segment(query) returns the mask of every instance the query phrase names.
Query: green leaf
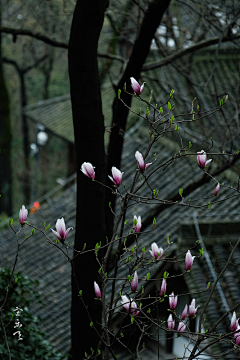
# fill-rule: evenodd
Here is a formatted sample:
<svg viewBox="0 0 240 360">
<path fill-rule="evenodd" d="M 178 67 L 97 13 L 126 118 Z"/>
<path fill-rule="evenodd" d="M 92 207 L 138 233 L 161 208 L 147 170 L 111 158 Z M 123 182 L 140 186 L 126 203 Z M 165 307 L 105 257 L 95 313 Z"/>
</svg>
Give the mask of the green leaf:
<svg viewBox="0 0 240 360">
<path fill-rule="evenodd" d="M 134 321 L 134 317 L 132 315 L 131 320 L 132 325 Z"/>
<path fill-rule="evenodd" d="M 208 204 L 208 209 L 210 209 L 211 205 L 211 203 L 209 201 L 208 203 L 207 206 Z"/>
<path fill-rule="evenodd" d="M 146 278 L 148 281 L 150 277 L 150 273 L 148 273 L 146 277 Z"/>
<path fill-rule="evenodd" d="M 80 290 L 79 293 L 80 296 L 82 296 L 82 290 Z"/>
<path fill-rule="evenodd" d="M 199 248 L 200 256 L 203 256 L 203 248 L 201 248 L 200 250 Z"/>
<path fill-rule="evenodd" d="M 13 222 L 13 219 L 11 217 L 9 220 L 9 226 L 12 226 Z"/>
<path fill-rule="evenodd" d="M 200 107 L 197 103 L 197 111 L 198 109 L 199 111 Z"/>
<path fill-rule="evenodd" d="M 169 237 L 167 237 L 167 243 L 170 245 Z"/>
<path fill-rule="evenodd" d="M 151 313 L 151 309 L 149 308 L 147 311 L 147 313 L 151 314 L 149 313 Z"/>
<path fill-rule="evenodd" d="M 137 224 L 137 219 L 135 217 L 134 222 L 134 226 L 138 225 Z"/>
<path fill-rule="evenodd" d="M 224 105 L 223 104 L 223 99 L 221 99 L 220 102 L 220 106 Z"/>
<path fill-rule="evenodd" d="M 226 95 L 225 100 L 226 103 L 228 99 L 228 95 Z"/>
<path fill-rule="evenodd" d="M 189 149 L 191 149 L 192 145 L 191 141 L 189 141 Z"/>
<path fill-rule="evenodd" d="M 99 274 L 101 274 L 102 268 L 101 266 L 100 269 L 98 271 Z"/>
<path fill-rule="evenodd" d="M 182 198 L 183 190 L 181 187 L 179 190 L 179 194 Z"/>
<path fill-rule="evenodd" d="M 120 100 L 121 90 L 122 89 L 119 89 L 118 92 L 118 97 Z"/>
<path fill-rule="evenodd" d="M 31 235 L 34 235 L 35 231 L 36 230 L 32 228 L 31 231 Z"/>
<path fill-rule="evenodd" d="M 93 322 L 91 320 L 90 325 L 92 328 L 93 326 Z"/>
<path fill-rule="evenodd" d="M 17 283 L 18 279 L 19 278 L 15 278 L 15 283 Z"/>
<path fill-rule="evenodd" d="M 124 337 L 124 335 L 121 331 L 120 336 L 123 337 Z"/>
<path fill-rule="evenodd" d="M 170 111 L 172 107 L 170 102 L 168 102 L 168 107 L 169 111 Z"/>
<path fill-rule="evenodd" d="M 125 225 L 127 225 L 129 221 L 130 220 L 126 220 L 125 223 Z"/>
<path fill-rule="evenodd" d="M 211 282 L 208 282 L 207 287 L 208 290 L 211 284 Z"/>
<path fill-rule="evenodd" d="M 124 84 L 124 89 L 126 92 L 126 81 Z"/>
<path fill-rule="evenodd" d="M 163 109 L 164 108 L 160 107 L 159 112 L 162 113 L 163 113 Z"/>
<path fill-rule="evenodd" d="M 143 253 L 145 253 L 145 246 L 142 250 Z"/>
<path fill-rule="evenodd" d="M 111 207 L 111 202 L 109 202 L 109 207 Z"/>
<path fill-rule="evenodd" d="M 153 90 L 151 90 L 150 96 L 149 103 L 151 103 L 153 92 Z"/>
<path fill-rule="evenodd" d="M 44 229 L 47 230 L 50 228 L 50 222 L 47 227 Z"/>
<path fill-rule="evenodd" d="M 163 275 L 164 279 L 168 279 L 166 278 L 170 275 L 169 274 L 166 270 Z"/>
</svg>

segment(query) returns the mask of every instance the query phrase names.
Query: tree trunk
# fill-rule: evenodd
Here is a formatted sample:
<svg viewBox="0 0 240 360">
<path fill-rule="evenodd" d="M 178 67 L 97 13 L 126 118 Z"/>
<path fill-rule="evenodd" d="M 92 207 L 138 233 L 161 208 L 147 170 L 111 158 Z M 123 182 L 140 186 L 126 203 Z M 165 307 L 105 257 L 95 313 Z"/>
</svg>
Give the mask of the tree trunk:
<svg viewBox="0 0 240 360">
<path fill-rule="evenodd" d="M 29 136 L 29 132 L 26 115 L 24 113 L 24 108 L 27 104 L 26 89 L 25 84 L 25 80 L 24 78 L 25 72 L 18 67 L 17 69 L 19 76 L 20 82 L 21 104 L 22 126 L 23 142 L 24 158 L 24 162 L 25 166 L 23 176 L 23 184 L 24 200 L 26 204 L 30 204 L 30 166 L 29 159 L 30 149 Z"/>
<path fill-rule="evenodd" d="M 149 6 L 142 23 L 139 35 L 134 45 L 130 59 L 124 73 L 117 86 L 117 89 L 123 89 L 124 83 L 126 82 L 128 92 L 133 92 L 130 85 L 130 77 L 134 77 L 136 80 L 139 78 L 141 70 L 149 52 L 152 40 L 159 25 L 165 11 L 168 7 L 170 3 L 170 0 L 154 0 Z M 119 100 L 117 95 L 117 93 L 113 103 L 113 112 L 112 125 L 115 124 L 112 128 L 108 150 L 107 171 L 107 175 L 112 173 L 111 172 L 112 165 L 120 169 L 121 165 L 121 156 L 123 147 L 124 137 L 123 135 L 126 127 L 127 118 L 129 111 Z M 113 214 L 109 211 L 107 211 L 110 202 L 113 209 L 115 205 L 115 194 L 109 193 L 106 199 L 105 205 L 107 221 L 108 236 L 111 237 L 113 222 Z M 130 108 L 131 104 L 132 96 L 129 95 L 122 91 L 121 97 Z M 106 183 L 111 186 L 110 182 L 107 178 Z"/>
<path fill-rule="evenodd" d="M 0 160 L 1 165 L 0 168 L 0 192 L 1 196 L 0 201 L 0 215 L 3 211 L 9 215 L 13 214 L 12 213 L 12 191 L 11 184 L 12 186 L 11 177 L 11 136 L 10 113 L 10 108 L 9 99 L 4 77 L 3 70 L 1 50 L 1 35 L 0 37 L 0 100 L 1 98 L 0 105 Z M 1 25 L 1 8 L 0 10 L 0 27 Z"/>
<path fill-rule="evenodd" d="M 96 243 L 101 241 L 103 245 L 105 238 L 104 192 L 103 187 L 85 176 L 80 170 L 81 164 L 85 162 L 91 162 L 96 168 L 96 180 L 104 183 L 105 177 L 104 127 L 97 59 L 97 51 L 98 41 L 104 18 L 104 12 L 108 4 L 107 0 L 78 0 L 75 9 L 71 30 L 69 45 L 69 70 L 76 153 L 77 171 L 77 204 L 75 250 L 82 250 L 85 242 L 87 250 L 94 248 Z M 99 282 L 98 267 L 94 252 L 88 252 L 74 259 L 74 266 L 78 287 L 72 270 L 72 296 L 71 319 L 72 345 L 71 355 L 73 360 L 79 360 L 85 357 L 85 352 L 91 354 L 90 347 L 97 351 L 98 338 L 95 331 L 94 326 L 99 330 L 99 325 L 102 321 L 101 301 L 94 300 L 94 281 Z M 90 319 L 82 302 L 78 295 L 82 289 L 82 298 L 88 308 L 89 314 L 93 320 L 93 327 L 90 326 Z"/>
</svg>

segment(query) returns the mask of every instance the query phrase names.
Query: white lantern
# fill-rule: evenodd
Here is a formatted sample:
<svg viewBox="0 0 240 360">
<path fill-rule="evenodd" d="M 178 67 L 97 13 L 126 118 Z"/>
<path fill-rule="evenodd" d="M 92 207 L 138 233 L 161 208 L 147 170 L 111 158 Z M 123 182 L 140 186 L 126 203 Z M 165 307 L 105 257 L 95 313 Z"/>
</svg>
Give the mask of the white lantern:
<svg viewBox="0 0 240 360">
<path fill-rule="evenodd" d="M 45 146 L 48 140 L 48 134 L 44 131 L 40 131 L 39 133 L 38 131 L 37 137 L 37 141 L 38 145 L 43 146 Z"/>
</svg>

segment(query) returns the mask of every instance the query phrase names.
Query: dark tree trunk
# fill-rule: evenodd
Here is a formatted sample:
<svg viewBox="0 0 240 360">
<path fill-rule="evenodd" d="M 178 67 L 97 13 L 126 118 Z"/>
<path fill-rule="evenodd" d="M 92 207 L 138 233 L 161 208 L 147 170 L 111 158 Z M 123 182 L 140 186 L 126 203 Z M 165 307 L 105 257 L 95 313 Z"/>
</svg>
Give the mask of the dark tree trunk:
<svg viewBox="0 0 240 360">
<path fill-rule="evenodd" d="M 0 100 L 1 98 L 0 105 L 0 162 L 1 163 L 0 170 L 0 192 L 1 196 L 0 201 L 0 215 L 3 211 L 9 215 L 13 214 L 12 213 L 12 191 L 11 184 L 12 186 L 11 177 L 11 136 L 10 113 L 10 108 L 9 99 L 4 77 L 3 70 L 1 50 L 1 35 L 0 37 Z M 0 27 L 1 25 L 1 8 L 0 10 Z"/>
<path fill-rule="evenodd" d="M 154 0 L 149 6 L 142 23 L 139 35 L 134 45 L 130 59 L 123 75 L 116 88 L 122 90 L 125 82 L 127 83 L 127 92 L 133 92 L 130 85 L 130 77 L 133 77 L 138 80 L 143 65 L 149 52 L 152 40 L 159 25 L 165 11 L 168 7 L 171 0 Z M 112 165 L 123 171 L 125 169 L 120 169 L 121 165 L 121 156 L 123 147 L 124 135 L 129 110 L 119 101 L 117 93 L 113 103 L 113 114 L 112 125 L 115 124 L 112 129 L 109 143 L 107 165 L 107 175 L 112 173 L 111 172 Z M 105 203 L 107 222 L 108 236 L 110 236 L 112 232 L 113 220 L 113 216 L 111 212 L 107 211 L 109 202 L 110 202 L 113 209 L 115 205 L 115 195 L 109 193 Z M 123 91 L 122 91 L 121 97 L 130 108 L 132 97 Z M 111 186 L 110 182 L 107 177 L 107 184 Z"/>
<path fill-rule="evenodd" d="M 105 240 L 104 190 L 102 186 L 83 175 L 80 169 L 82 162 L 91 162 L 96 168 L 96 180 L 104 183 L 105 177 L 104 127 L 104 120 L 102 109 L 100 88 L 97 59 L 97 51 L 98 41 L 104 18 L 104 12 L 108 4 L 107 0 L 78 0 L 76 6 L 73 18 L 69 44 L 69 70 L 75 142 L 77 169 L 77 205 L 75 249 L 82 250 L 85 242 L 88 250 L 94 248 L 96 243 Z M 91 346 L 96 351 L 99 340 L 93 328 L 102 322 L 101 302 L 94 299 L 94 280 L 99 281 L 98 274 L 99 266 L 96 260 L 94 252 L 89 252 L 77 257 L 74 261 L 74 266 L 78 287 L 72 271 L 72 297 L 71 318 L 72 348 L 71 352 L 73 360 L 79 360 L 85 357 L 85 350 L 89 355 Z M 90 319 L 78 295 L 82 289 L 83 299 L 93 320 L 94 326 L 90 327 Z"/>
<path fill-rule="evenodd" d="M 23 184 L 24 200 L 26 204 L 30 204 L 30 168 L 29 157 L 30 149 L 29 136 L 29 132 L 26 115 L 24 113 L 24 108 L 27 104 L 26 89 L 25 84 L 25 80 L 24 78 L 25 72 L 18 67 L 17 70 L 19 75 L 20 81 L 21 104 L 22 124 L 23 141 L 24 159 L 25 166 L 24 170 L 23 179 Z"/>
<path fill-rule="evenodd" d="M 69 142 L 68 141 L 67 147 L 68 145 L 68 162 L 67 177 L 71 176 L 71 175 L 77 171 L 76 164 L 76 156 L 75 147 L 73 143 Z"/>
</svg>

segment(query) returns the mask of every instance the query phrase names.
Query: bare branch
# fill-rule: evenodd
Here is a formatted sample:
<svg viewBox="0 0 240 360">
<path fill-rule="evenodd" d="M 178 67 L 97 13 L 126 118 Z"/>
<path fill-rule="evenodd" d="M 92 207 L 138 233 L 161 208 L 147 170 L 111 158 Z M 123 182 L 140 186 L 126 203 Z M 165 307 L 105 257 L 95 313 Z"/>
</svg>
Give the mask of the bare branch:
<svg viewBox="0 0 240 360">
<path fill-rule="evenodd" d="M 54 47 L 62 48 L 64 49 L 68 49 L 68 44 L 66 43 L 54 40 L 49 37 L 45 35 L 40 33 L 36 33 L 30 30 L 26 29 L 18 29 L 7 27 L 0 27 L 0 33 L 12 34 L 15 42 L 17 36 L 19 35 L 28 36 L 44 42 Z M 120 62 L 124 63 L 126 59 L 124 59 L 120 56 L 109 54 L 98 53 L 97 56 L 101 58 L 103 58 L 120 61 Z"/>
<path fill-rule="evenodd" d="M 212 38 L 198 42 L 191 46 L 185 49 L 177 51 L 170 55 L 157 62 L 151 63 L 149 63 L 144 66 L 143 65 L 142 71 L 146 71 L 156 69 L 171 63 L 176 60 L 186 55 L 195 51 L 209 46 L 214 45 L 219 43 L 219 41 L 224 42 L 230 42 L 236 40 L 240 38 L 240 35 L 233 36 L 229 36 L 227 35 L 221 39 L 221 36 Z"/>
</svg>

